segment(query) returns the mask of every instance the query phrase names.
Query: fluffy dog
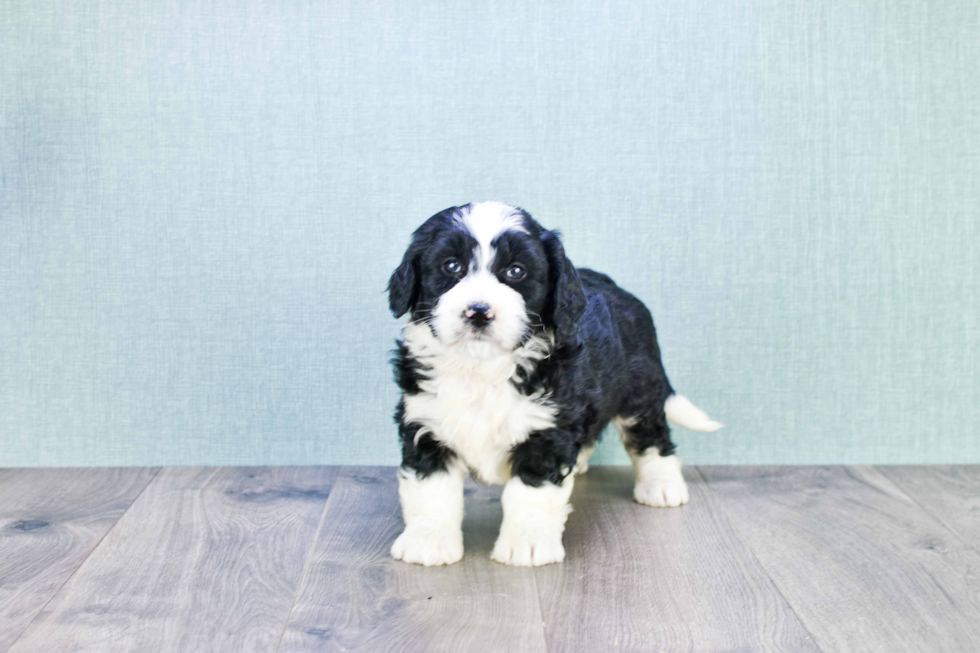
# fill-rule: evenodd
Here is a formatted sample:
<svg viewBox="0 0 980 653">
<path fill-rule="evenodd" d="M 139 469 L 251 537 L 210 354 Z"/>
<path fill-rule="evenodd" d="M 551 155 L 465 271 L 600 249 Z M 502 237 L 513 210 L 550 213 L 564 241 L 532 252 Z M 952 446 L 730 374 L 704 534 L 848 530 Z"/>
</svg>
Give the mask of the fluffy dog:
<svg viewBox="0 0 980 653">
<path fill-rule="evenodd" d="M 483 483 L 502 484 L 503 523 L 491 557 L 500 563 L 535 567 L 564 560 L 562 540 L 575 474 L 583 472 L 603 428 L 613 421 L 635 466 L 635 501 L 654 507 L 677 507 L 688 501 L 688 492 L 667 422 L 706 432 L 722 427 L 684 397 L 674 392 L 664 371 L 651 314 L 642 303 L 603 274 L 571 265 L 556 232 L 544 229 L 523 210 L 494 201 L 448 208 L 432 217 L 413 233 L 412 241 L 388 285 L 390 308 L 396 317 L 410 313 L 392 362 L 402 395 L 395 414 L 404 455 L 398 478 L 405 528 L 390 550 L 394 558 L 428 566 L 454 563 L 462 558 L 463 481 L 468 472 Z"/>
</svg>

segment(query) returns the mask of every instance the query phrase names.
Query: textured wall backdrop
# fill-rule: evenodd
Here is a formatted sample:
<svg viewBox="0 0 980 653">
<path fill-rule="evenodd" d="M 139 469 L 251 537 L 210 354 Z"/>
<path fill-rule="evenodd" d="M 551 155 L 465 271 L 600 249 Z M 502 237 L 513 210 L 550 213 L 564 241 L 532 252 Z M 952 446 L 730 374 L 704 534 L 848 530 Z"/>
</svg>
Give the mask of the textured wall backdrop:
<svg viewBox="0 0 980 653">
<path fill-rule="evenodd" d="M 383 288 L 415 225 L 443 207 L 481 198 L 521 204 L 547 226 L 563 228 L 572 260 L 607 272 L 649 304 L 657 320 L 668 371 L 676 387 L 729 426 L 717 435 L 677 433 L 684 458 L 698 463 L 980 462 L 980 11 L 975 0 L 776 1 L 632 0 L 419 2 L 283 0 L 0 0 L 0 465 L 395 463 L 398 449 L 390 416 L 396 398 L 386 361 L 397 326 L 387 311 Z M 624 461 L 614 437 L 606 439 L 599 461 Z"/>
</svg>

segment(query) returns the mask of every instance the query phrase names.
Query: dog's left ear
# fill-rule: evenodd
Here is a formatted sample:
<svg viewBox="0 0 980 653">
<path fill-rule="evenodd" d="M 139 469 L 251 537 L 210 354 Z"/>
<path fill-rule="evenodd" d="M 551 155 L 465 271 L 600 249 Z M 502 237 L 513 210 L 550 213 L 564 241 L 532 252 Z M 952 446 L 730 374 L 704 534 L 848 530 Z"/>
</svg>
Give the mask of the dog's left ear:
<svg viewBox="0 0 980 653">
<path fill-rule="evenodd" d="M 540 237 L 548 260 L 549 270 L 549 295 L 545 318 L 550 321 L 555 328 L 556 342 L 559 346 L 575 342 L 576 327 L 586 308 L 586 299 L 580 278 L 575 268 L 566 255 L 558 233 L 554 231 L 545 231 Z"/>
</svg>

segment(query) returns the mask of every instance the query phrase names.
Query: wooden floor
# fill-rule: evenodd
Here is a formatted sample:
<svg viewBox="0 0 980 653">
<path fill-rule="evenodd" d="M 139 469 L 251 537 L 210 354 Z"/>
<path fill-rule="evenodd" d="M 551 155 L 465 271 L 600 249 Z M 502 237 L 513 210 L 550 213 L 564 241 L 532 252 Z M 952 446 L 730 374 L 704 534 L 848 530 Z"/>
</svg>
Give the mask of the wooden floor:
<svg viewBox="0 0 980 653">
<path fill-rule="evenodd" d="M 594 468 L 577 482 L 565 537 L 566 562 L 537 569 L 507 568 L 488 559 L 501 517 L 500 489 L 468 485 L 464 561 L 453 566 L 427 569 L 390 560 L 388 550 L 401 527 L 393 468 L 212 468 L 0 470 L 0 653 L 91 651 L 187 652 L 308 651 L 879 651 L 980 651 L 980 467 L 943 467 L 706 467 L 685 469 L 691 486 L 691 504 L 679 509 L 652 509 L 631 502 L 632 473 L 626 468 Z"/>
</svg>

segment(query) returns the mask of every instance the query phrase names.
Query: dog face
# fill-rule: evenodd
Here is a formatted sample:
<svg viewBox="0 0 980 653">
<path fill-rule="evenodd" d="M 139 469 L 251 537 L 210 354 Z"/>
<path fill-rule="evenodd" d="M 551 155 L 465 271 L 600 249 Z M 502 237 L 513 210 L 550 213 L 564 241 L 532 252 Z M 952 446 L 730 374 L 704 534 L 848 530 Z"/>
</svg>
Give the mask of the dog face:
<svg viewBox="0 0 980 653">
<path fill-rule="evenodd" d="M 397 318 L 410 310 L 412 321 L 427 323 L 437 338 L 446 346 L 467 348 L 475 355 L 482 353 L 489 355 L 517 348 L 538 331 L 549 329 L 568 337 L 584 309 L 584 294 L 575 269 L 567 259 L 557 234 L 543 229 L 523 210 L 497 202 L 485 202 L 447 209 L 431 217 L 416 231 L 400 265 L 392 275 L 388 285 L 390 309 Z"/>
</svg>

